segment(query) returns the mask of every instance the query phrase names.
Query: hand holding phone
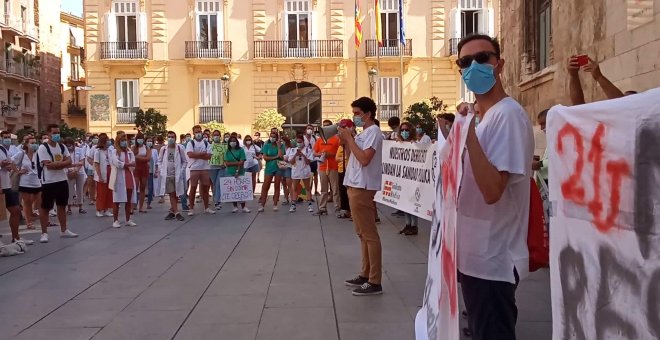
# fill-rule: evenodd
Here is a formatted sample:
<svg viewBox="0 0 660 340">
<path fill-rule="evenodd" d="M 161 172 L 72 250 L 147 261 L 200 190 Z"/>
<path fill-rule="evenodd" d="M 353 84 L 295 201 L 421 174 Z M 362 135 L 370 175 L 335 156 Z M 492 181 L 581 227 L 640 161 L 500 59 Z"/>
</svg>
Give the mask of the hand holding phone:
<svg viewBox="0 0 660 340">
<path fill-rule="evenodd" d="M 578 55 L 577 57 L 576 55 L 577 65 L 578 67 L 582 67 L 587 65 L 588 63 L 589 65 L 589 56 L 587 55 Z"/>
</svg>

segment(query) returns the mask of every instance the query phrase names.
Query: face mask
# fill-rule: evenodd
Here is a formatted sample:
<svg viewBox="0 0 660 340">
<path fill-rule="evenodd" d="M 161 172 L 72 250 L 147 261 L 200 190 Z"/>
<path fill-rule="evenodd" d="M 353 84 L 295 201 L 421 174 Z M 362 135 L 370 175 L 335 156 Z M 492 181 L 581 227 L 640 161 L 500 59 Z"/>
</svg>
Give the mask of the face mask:
<svg viewBox="0 0 660 340">
<path fill-rule="evenodd" d="M 232 148 L 236 147 L 237 143 L 235 142 L 230 142 L 229 144 Z"/>
<path fill-rule="evenodd" d="M 313 129 L 307 129 L 307 131 L 306 131 L 308 135 L 312 135 L 313 133 Z"/>
<path fill-rule="evenodd" d="M 245 145 L 250 146 L 252 143 L 252 141 L 248 140 L 244 142 Z"/>
<path fill-rule="evenodd" d="M 229 137 L 225 137 L 227 138 L 224 138 L 224 142 L 227 143 L 228 143 L 230 138 Z"/>
<path fill-rule="evenodd" d="M 120 147 L 125 148 L 127 147 L 127 142 L 125 141 L 121 141 L 120 143 Z"/>
<path fill-rule="evenodd" d="M 408 140 L 410 137 L 410 132 L 408 131 L 401 131 L 400 134 L 403 140 Z"/>
<path fill-rule="evenodd" d="M 274 143 L 278 140 L 274 137 L 271 137 L 270 140 L 271 143 Z"/>
<path fill-rule="evenodd" d="M 208 138 L 204 137 L 203 140 L 204 142 L 208 142 Z"/>
<path fill-rule="evenodd" d="M 153 142 L 147 142 L 146 145 L 149 149 L 150 148 L 153 146 Z"/>
<path fill-rule="evenodd" d="M 97 139 L 92 139 L 92 143 L 93 145 L 97 145 L 99 140 Z"/>
<path fill-rule="evenodd" d="M 477 115 L 475 118 L 475 128 L 477 127 L 480 121 L 480 119 Z"/>
<path fill-rule="evenodd" d="M 363 127 L 364 125 L 364 121 L 363 121 L 361 116 L 354 116 L 353 118 L 353 122 L 356 127 Z"/>
<path fill-rule="evenodd" d="M 49 141 L 50 140 L 46 138 L 42 140 L 42 143 L 48 143 Z"/>
<path fill-rule="evenodd" d="M 185 141 L 188 142 L 192 141 L 191 140 L 191 137 L 186 137 Z"/>
<path fill-rule="evenodd" d="M 303 149 L 304 147 L 304 143 L 297 143 L 296 141 L 295 145 L 296 144 L 298 149 Z"/>
<path fill-rule="evenodd" d="M 60 134 L 53 134 L 51 138 L 52 138 L 52 140 L 56 143 L 60 142 L 61 138 Z"/>
<path fill-rule="evenodd" d="M 39 146 L 38 144 L 30 144 L 29 146 L 31 150 L 36 151 L 38 150 Z"/>
<path fill-rule="evenodd" d="M 175 144 L 175 138 L 168 138 L 167 140 L 169 145 L 171 145 Z"/>
<path fill-rule="evenodd" d="M 195 133 L 195 139 L 198 140 L 202 140 L 203 136 L 201 133 L 197 133 L 196 135 Z"/>
<path fill-rule="evenodd" d="M 494 68 L 491 64 L 483 63 L 485 64 L 480 64 L 475 61 L 473 61 L 470 67 L 462 71 L 462 77 L 468 89 L 477 94 L 481 95 L 490 91 L 496 83 L 496 80 L 494 74 Z"/>
<path fill-rule="evenodd" d="M 143 139 L 137 139 L 138 146 L 139 145 L 143 145 L 144 141 Z"/>
<path fill-rule="evenodd" d="M 417 135 L 418 134 L 423 134 L 423 129 L 421 128 L 416 128 Z"/>
<path fill-rule="evenodd" d="M 3 139 L 2 143 L 4 144 L 2 145 L 9 146 L 11 145 L 11 139 L 9 138 L 4 138 L 6 139 Z"/>
<path fill-rule="evenodd" d="M 220 141 L 220 136 L 215 136 L 214 135 L 213 140 L 215 143 L 219 143 Z"/>
</svg>

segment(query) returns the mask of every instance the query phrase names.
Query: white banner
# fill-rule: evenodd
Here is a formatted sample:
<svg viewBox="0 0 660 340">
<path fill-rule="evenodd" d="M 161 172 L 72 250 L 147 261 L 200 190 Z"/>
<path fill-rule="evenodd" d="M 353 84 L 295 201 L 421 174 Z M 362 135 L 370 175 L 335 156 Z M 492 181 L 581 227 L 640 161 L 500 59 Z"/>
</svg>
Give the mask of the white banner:
<svg viewBox="0 0 660 340">
<path fill-rule="evenodd" d="M 416 317 L 415 324 L 416 340 L 460 340 L 457 280 L 456 253 L 456 230 L 458 193 L 463 173 L 462 160 L 467 137 L 467 122 L 471 121 L 473 115 L 466 117 L 456 117 L 450 135 L 446 141 L 439 140 L 438 162 L 440 175 L 435 187 L 433 211 L 428 257 L 428 270 L 423 305 Z"/>
<path fill-rule="evenodd" d="M 548 116 L 549 188 L 553 215 L 550 222 L 551 280 L 554 339 L 658 339 L 660 335 L 660 153 L 660 88 L 643 93 L 615 100 L 571 107 L 557 106 L 551 109 Z"/>
<path fill-rule="evenodd" d="M 221 189 L 221 202 L 242 202 L 254 200 L 254 195 L 252 187 L 252 179 L 250 175 L 245 176 L 235 177 L 223 177 L 220 179 Z"/>
<path fill-rule="evenodd" d="M 430 221 L 432 218 L 433 202 L 435 198 L 435 173 L 434 160 L 436 156 L 436 144 L 405 143 L 392 141 L 384 141 L 382 151 L 383 184 L 382 185 L 383 190 L 376 193 L 375 201 Z"/>
</svg>

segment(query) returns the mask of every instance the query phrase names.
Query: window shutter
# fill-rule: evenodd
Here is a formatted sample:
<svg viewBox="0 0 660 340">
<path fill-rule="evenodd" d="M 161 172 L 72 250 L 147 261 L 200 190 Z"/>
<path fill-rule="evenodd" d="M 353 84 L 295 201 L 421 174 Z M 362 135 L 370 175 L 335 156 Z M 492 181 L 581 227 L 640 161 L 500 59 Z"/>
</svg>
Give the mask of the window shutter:
<svg viewBox="0 0 660 340">
<path fill-rule="evenodd" d="M 462 36 L 462 28 L 461 11 L 457 9 L 452 9 L 450 13 L 451 34 L 451 38 L 461 38 Z"/>
<path fill-rule="evenodd" d="M 138 40 L 138 41 L 143 42 L 147 42 L 149 41 L 148 36 L 148 28 L 147 13 L 145 12 L 138 12 L 137 15 L 138 33 L 139 31 Z"/>
<path fill-rule="evenodd" d="M 105 21 L 106 37 L 108 42 L 116 42 L 117 40 L 117 23 L 115 14 L 112 12 L 110 12 L 105 14 Z"/>
<path fill-rule="evenodd" d="M 223 41 L 224 39 L 224 27 L 223 22 L 224 24 L 224 18 L 222 4 L 218 9 L 216 17 L 217 17 L 217 28 L 218 32 L 217 33 L 218 38 L 216 39 L 219 41 Z"/>
<path fill-rule="evenodd" d="M 487 14 L 488 30 L 488 34 L 492 37 L 496 36 L 498 32 L 495 32 L 495 22 L 494 9 L 492 8 L 488 8 L 487 10 Z"/>
<path fill-rule="evenodd" d="M 131 107 L 140 107 L 139 94 L 139 84 L 138 80 L 131 80 L 133 93 L 133 99 Z"/>
<path fill-rule="evenodd" d="M 116 88 L 115 95 L 116 103 L 116 107 L 123 107 L 123 100 L 122 83 L 124 83 L 120 80 L 116 80 Z"/>
<path fill-rule="evenodd" d="M 478 33 L 483 34 L 489 34 L 488 12 L 488 8 L 483 8 L 476 13 L 478 13 L 477 17 L 478 23 Z"/>
</svg>

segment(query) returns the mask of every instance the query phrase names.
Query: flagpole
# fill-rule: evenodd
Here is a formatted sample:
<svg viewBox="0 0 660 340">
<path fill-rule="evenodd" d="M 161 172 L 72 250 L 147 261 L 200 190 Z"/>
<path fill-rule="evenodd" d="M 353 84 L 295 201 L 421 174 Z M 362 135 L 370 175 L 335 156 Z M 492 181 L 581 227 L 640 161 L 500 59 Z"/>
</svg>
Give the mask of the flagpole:
<svg viewBox="0 0 660 340">
<path fill-rule="evenodd" d="M 399 39 L 399 41 L 400 72 L 401 85 L 400 86 L 400 106 L 399 117 L 402 117 L 404 110 L 403 92 L 404 82 L 404 69 L 403 56 L 406 45 L 405 37 L 404 22 L 404 16 L 403 1 L 399 0 L 400 26 Z"/>
</svg>

